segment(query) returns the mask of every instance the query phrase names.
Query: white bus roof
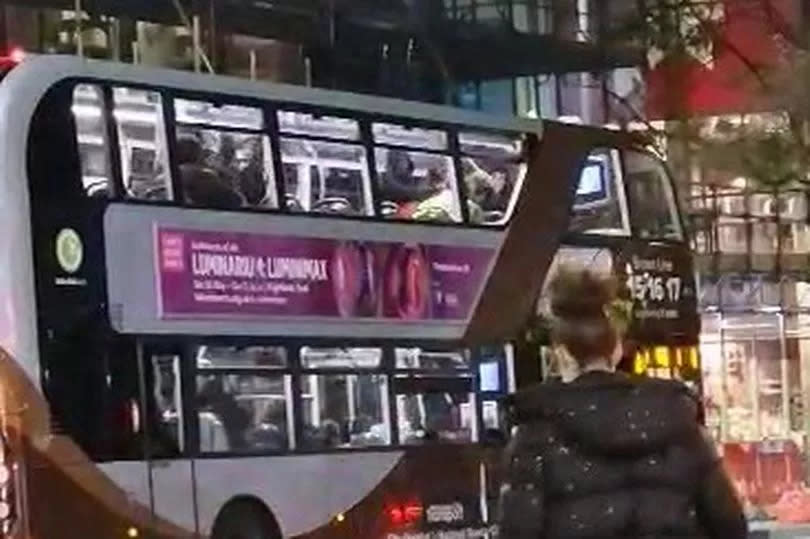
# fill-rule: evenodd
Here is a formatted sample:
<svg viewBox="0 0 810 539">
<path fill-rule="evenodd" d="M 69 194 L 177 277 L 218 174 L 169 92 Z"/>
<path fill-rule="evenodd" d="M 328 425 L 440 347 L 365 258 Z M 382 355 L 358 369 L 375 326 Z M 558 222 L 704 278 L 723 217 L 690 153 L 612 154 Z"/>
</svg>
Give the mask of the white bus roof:
<svg viewBox="0 0 810 539">
<path fill-rule="evenodd" d="M 197 73 L 60 55 L 34 55 L 27 58 L 8 75 L 6 84 L 16 86 L 23 79 L 28 91 L 35 90 L 32 86 L 41 87 L 40 95 L 59 80 L 74 78 L 85 78 L 179 90 L 236 96 L 236 97 L 279 101 L 312 106 L 407 118 L 429 122 L 447 123 L 489 129 L 542 134 L 542 120 L 512 116 L 500 116 L 457 108 L 347 92 L 285 84 L 249 80 L 226 76 Z"/>
</svg>

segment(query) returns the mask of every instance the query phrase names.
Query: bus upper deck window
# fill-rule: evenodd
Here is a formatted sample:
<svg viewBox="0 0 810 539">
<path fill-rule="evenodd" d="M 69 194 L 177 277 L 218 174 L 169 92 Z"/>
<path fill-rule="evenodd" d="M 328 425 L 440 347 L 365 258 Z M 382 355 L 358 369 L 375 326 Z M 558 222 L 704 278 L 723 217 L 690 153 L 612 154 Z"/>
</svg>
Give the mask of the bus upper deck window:
<svg viewBox="0 0 810 539">
<path fill-rule="evenodd" d="M 387 123 L 374 123 L 372 127 L 375 145 L 375 156 L 381 202 L 381 209 L 383 217 L 422 221 L 461 222 L 461 215 L 457 192 L 455 168 L 453 160 L 448 153 L 447 133 L 438 130 L 411 128 Z"/>
<path fill-rule="evenodd" d="M 471 366 L 470 354 L 466 351 L 430 351 L 419 348 L 395 348 L 395 365 L 397 369 L 410 370 L 418 370 L 435 371 L 440 370 L 449 371 L 468 370 Z"/>
<path fill-rule="evenodd" d="M 264 125 L 262 110 L 258 108 L 230 105 L 216 106 L 209 102 L 175 99 L 177 146 L 177 160 L 183 187 L 184 201 L 190 205 L 214 208 L 234 209 L 243 207 L 278 208 L 272 162 L 272 153 L 269 137 L 262 132 Z"/>
<path fill-rule="evenodd" d="M 76 134 L 80 157 L 83 187 L 88 196 L 98 196 L 105 197 L 110 195 L 110 169 L 108 143 L 103 114 L 103 95 L 100 87 L 88 84 L 79 84 L 74 88 L 72 110 L 76 125 Z"/>
<path fill-rule="evenodd" d="M 675 197 L 670 179 L 662 163 L 651 155 L 636 151 L 625 151 L 623 157 L 628 194 L 630 201 L 631 219 L 635 232 L 641 237 L 647 239 L 664 239 L 679 240 L 683 238 Z"/>
<path fill-rule="evenodd" d="M 471 222 L 477 224 L 498 225 L 506 222 L 512 210 L 526 173 L 526 166 L 523 150 L 523 139 L 488 133 L 463 132 L 458 135 L 462 154 L 462 172 L 466 188 L 469 217 Z"/>
<path fill-rule="evenodd" d="M 360 126 L 357 120 L 327 115 L 317 115 L 301 111 L 279 110 L 277 116 L 281 138 L 281 155 L 283 166 L 285 201 L 288 209 L 295 212 L 310 212 L 370 216 L 374 213 L 366 151 L 361 143 Z"/>
<path fill-rule="evenodd" d="M 115 88 L 113 92 L 114 108 L 114 117 L 117 125 L 121 160 L 121 168 L 124 190 L 127 197 L 146 200 L 169 200 L 173 199 L 167 155 L 166 133 L 162 113 L 161 96 L 158 92 L 128 88 Z"/>
<path fill-rule="evenodd" d="M 280 140 L 284 180 L 285 202 L 288 209 L 295 212 L 311 212 L 350 215 L 373 215 L 373 208 L 369 172 L 365 147 L 360 144 L 314 140 L 303 138 L 284 137 Z"/>
<path fill-rule="evenodd" d="M 263 114 L 260 108 L 235 105 L 224 105 L 218 106 L 210 102 L 182 99 L 178 98 L 174 100 L 176 120 L 181 123 L 259 131 L 264 128 Z"/>
<path fill-rule="evenodd" d="M 298 135 L 327 138 L 338 140 L 359 141 L 361 140 L 359 123 L 355 120 L 326 115 L 318 116 L 304 112 L 279 110 L 277 114 L 279 130 L 282 134 Z"/>
<path fill-rule="evenodd" d="M 630 231 L 624 187 L 618 151 L 609 149 L 597 149 L 590 153 L 584 163 L 577 180 L 577 184 L 569 228 L 569 232 L 592 234 L 628 236 Z"/>
</svg>

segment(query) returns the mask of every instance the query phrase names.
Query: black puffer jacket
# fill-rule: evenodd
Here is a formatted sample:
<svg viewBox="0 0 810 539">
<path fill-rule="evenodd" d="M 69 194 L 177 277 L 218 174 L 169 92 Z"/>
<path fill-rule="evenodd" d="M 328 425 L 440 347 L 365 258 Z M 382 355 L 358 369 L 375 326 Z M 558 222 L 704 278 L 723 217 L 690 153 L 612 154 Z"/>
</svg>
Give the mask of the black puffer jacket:
<svg viewBox="0 0 810 539">
<path fill-rule="evenodd" d="M 514 410 L 519 427 L 507 451 L 506 476 L 501 495 L 501 539 L 576 539 L 645 538 L 737 539 L 747 537 L 747 524 L 739 502 L 712 446 L 697 421 L 698 403 L 686 387 L 677 382 L 636 378 L 604 372 L 591 372 L 568 384 L 548 383 L 515 395 Z"/>
</svg>

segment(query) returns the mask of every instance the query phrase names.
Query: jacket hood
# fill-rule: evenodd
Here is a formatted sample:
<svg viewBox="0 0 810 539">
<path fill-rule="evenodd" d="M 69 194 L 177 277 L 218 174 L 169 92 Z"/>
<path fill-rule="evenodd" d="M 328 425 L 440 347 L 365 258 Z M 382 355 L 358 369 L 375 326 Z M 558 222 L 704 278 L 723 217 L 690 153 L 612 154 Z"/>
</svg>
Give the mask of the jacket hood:
<svg viewBox="0 0 810 539">
<path fill-rule="evenodd" d="M 581 376 L 571 383 L 554 382 L 540 385 L 517 394 L 514 399 L 514 411 L 520 423 L 542 421 L 554 424 L 563 436 L 591 451 L 601 454 L 618 454 L 627 456 L 656 452 L 675 442 L 689 440 L 699 432 L 698 413 L 698 401 L 685 385 L 674 381 L 632 377 L 620 373 L 592 372 Z"/>
</svg>

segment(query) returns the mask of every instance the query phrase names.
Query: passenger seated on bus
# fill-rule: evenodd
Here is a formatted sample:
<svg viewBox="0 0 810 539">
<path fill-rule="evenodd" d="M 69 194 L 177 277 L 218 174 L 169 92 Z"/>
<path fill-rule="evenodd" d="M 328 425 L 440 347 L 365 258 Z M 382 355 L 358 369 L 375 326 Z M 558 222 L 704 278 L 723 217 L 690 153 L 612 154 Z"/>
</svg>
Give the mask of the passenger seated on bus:
<svg viewBox="0 0 810 539">
<path fill-rule="evenodd" d="M 226 183 L 212 169 L 195 164 L 185 164 L 179 166 L 184 198 L 186 203 L 206 207 L 222 209 L 237 209 L 245 205 L 245 200 L 241 194 Z"/>
<path fill-rule="evenodd" d="M 441 222 L 450 222 L 454 221 L 455 194 L 451 188 L 449 178 L 450 171 L 446 168 L 446 162 L 442 159 L 439 168 L 429 168 L 424 181 L 430 190 L 430 195 L 416 204 L 408 217 L 414 220 L 419 220 Z"/>
<path fill-rule="evenodd" d="M 238 178 L 239 189 L 250 206 L 267 206 L 267 183 L 264 176 L 264 169 L 261 158 L 261 154 L 257 151 L 251 153 L 250 159 L 244 168 L 239 171 Z"/>
<path fill-rule="evenodd" d="M 349 215 L 364 214 L 364 205 L 362 196 L 363 190 L 363 178 L 360 172 L 339 168 L 330 168 L 324 182 L 327 194 L 313 206 L 313 211 Z"/>
<path fill-rule="evenodd" d="M 286 408 L 286 404 L 280 401 L 269 401 L 259 425 L 250 433 L 248 441 L 253 448 L 262 449 L 273 451 L 285 451 L 288 447 L 288 438 L 286 430 L 287 421 Z"/>
<path fill-rule="evenodd" d="M 497 164 L 486 164 L 482 166 L 468 158 L 463 160 L 462 166 L 468 197 L 468 206 L 474 207 L 475 219 L 471 211 L 471 221 L 481 223 L 501 219 L 507 209 L 512 192 L 512 188 L 508 170 L 505 166 Z"/>
<path fill-rule="evenodd" d="M 280 452 L 288 450 L 286 433 L 277 425 L 269 423 L 262 423 L 248 435 L 248 442 L 249 446 L 254 449 L 260 449 L 265 451 Z"/>
<path fill-rule="evenodd" d="M 345 437 L 339 424 L 334 419 L 325 419 L 321 425 L 318 434 L 319 439 L 323 448 L 334 448 L 339 447 L 344 444 L 344 439 Z"/>
<path fill-rule="evenodd" d="M 356 213 L 347 199 L 339 197 L 330 197 L 318 201 L 313 204 L 312 209 L 313 212 L 332 214 L 352 215 Z"/>
<path fill-rule="evenodd" d="M 210 380 L 202 387 L 198 394 L 198 401 L 200 408 L 213 414 L 222 424 L 225 430 L 230 450 L 237 451 L 245 449 L 246 445 L 245 433 L 250 424 L 250 419 L 248 413 L 238 405 L 233 395 L 225 391 L 222 386 L 223 380 L 217 377 Z"/>
<path fill-rule="evenodd" d="M 252 198 L 261 201 L 264 196 L 264 188 L 258 194 L 251 175 L 252 169 L 242 178 L 236 158 L 236 144 L 232 136 L 214 131 L 206 130 L 197 130 L 186 128 L 183 132 L 178 134 L 178 155 L 177 160 L 180 166 L 185 198 L 187 203 L 225 209 L 232 209 L 244 206 L 248 202 L 244 194 L 243 185 L 249 185 Z M 197 178 L 197 181 L 205 186 L 191 186 L 192 196 L 186 190 L 186 184 L 194 174 L 205 176 L 207 178 Z M 263 182 L 260 176 L 259 183 Z"/>
<path fill-rule="evenodd" d="M 197 137 L 189 133 L 178 134 L 176 146 L 176 159 L 179 165 L 190 164 L 198 164 L 202 162 L 202 145 Z"/>
<path fill-rule="evenodd" d="M 399 211 L 392 216 L 409 218 L 414 204 L 424 200 L 435 194 L 435 188 L 427 181 L 414 175 L 415 166 L 411 157 L 406 150 L 387 150 L 385 173 L 380 177 L 381 196 L 382 200 L 398 204 Z"/>
<path fill-rule="evenodd" d="M 385 426 L 374 421 L 370 416 L 363 414 L 354 420 L 348 422 L 348 430 L 350 437 L 350 445 L 354 447 L 361 447 L 379 445 L 383 445 L 386 443 L 385 434 Z"/>
</svg>

